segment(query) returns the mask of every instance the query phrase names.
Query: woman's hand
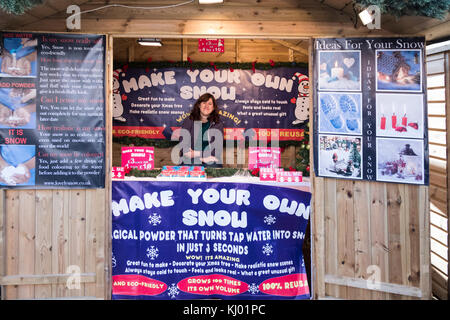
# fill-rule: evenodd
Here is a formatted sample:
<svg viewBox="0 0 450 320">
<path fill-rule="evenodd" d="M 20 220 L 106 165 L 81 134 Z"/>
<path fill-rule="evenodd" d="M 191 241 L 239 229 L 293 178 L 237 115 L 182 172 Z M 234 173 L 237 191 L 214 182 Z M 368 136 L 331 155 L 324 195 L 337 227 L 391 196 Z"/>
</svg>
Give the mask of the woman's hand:
<svg viewBox="0 0 450 320">
<path fill-rule="evenodd" d="M 201 152 L 199 151 L 195 151 L 191 149 L 189 149 L 189 150 L 184 156 L 188 158 L 194 158 L 199 157 L 201 156 Z"/>
<path fill-rule="evenodd" d="M 207 156 L 209 157 L 200 158 L 201 161 L 205 163 L 218 162 L 218 159 L 216 157 L 212 156 Z"/>
</svg>

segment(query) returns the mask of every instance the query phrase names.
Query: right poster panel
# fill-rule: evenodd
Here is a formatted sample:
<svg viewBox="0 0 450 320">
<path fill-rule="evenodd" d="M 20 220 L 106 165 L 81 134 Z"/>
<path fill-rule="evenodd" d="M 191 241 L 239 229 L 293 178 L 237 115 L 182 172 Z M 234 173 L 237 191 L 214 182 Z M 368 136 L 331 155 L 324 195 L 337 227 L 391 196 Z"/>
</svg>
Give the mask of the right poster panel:
<svg viewBox="0 0 450 320">
<path fill-rule="evenodd" d="M 313 66 L 314 70 L 314 166 L 316 176 L 426 185 L 429 185 L 429 173 L 426 100 L 425 41 L 423 37 L 408 38 L 323 38 L 314 40 Z"/>
</svg>

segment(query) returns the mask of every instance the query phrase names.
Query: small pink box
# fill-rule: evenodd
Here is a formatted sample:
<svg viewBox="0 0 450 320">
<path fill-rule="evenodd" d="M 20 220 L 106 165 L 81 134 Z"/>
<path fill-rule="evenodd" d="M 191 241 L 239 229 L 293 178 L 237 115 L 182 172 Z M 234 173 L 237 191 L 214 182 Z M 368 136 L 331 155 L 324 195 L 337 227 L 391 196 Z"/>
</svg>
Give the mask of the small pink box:
<svg viewBox="0 0 450 320">
<path fill-rule="evenodd" d="M 115 179 L 124 179 L 125 175 L 125 168 L 123 167 L 112 167 L 112 178 Z"/>
<path fill-rule="evenodd" d="M 278 182 L 302 182 L 302 172 L 300 171 L 284 171 L 282 172 L 278 172 L 277 174 L 277 178 L 276 178 Z"/>
</svg>

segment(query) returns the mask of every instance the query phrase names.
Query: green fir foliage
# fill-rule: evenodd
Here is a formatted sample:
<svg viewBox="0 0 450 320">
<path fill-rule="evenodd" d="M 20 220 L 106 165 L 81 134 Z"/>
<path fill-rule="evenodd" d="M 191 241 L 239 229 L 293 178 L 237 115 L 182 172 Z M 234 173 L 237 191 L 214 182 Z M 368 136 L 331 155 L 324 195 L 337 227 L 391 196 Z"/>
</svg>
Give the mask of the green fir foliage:
<svg viewBox="0 0 450 320">
<path fill-rule="evenodd" d="M 24 14 L 25 11 L 43 3 L 43 0 L 1 0 L 0 3 L 0 8 L 1 8 L 9 14 L 20 15 Z"/>
<path fill-rule="evenodd" d="M 450 9 L 450 0 L 379 0 L 352 0 L 357 4 L 363 7 L 367 7 L 371 5 L 377 5 L 380 9 L 381 13 L 385 13 L 390 14 L 396 17 L 407 16 L 422 16 L 440 19 L 444 19 Z"/>
</svg>

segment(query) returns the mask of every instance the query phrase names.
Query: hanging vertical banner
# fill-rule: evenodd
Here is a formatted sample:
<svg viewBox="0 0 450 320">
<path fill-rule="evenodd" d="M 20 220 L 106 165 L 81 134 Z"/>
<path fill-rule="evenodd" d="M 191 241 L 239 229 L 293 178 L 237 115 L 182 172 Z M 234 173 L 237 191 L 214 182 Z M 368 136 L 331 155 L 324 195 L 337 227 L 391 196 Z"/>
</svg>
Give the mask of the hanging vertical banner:
<svg viewBox="0 0 450 320">
<path fill-rule="evenodd" d="M 202 299 L 209 298 L 232 299 L 308 299 L 310 295 L 302 252 L 302 247 L 310 212 L 310 193 L 294 189 L 242 183 L 175 182 L 112 181 L 112 299 Z"/>
<path fill-rule="evenodd" d="M 6 32 L 0 34 L 3 48 L 0 59 L 0 187 L 52 188 L 91 188 L 104 187 L 105 173 L 104 164 L 105 142 L 105 105 L 104 86 L 105 72 L 104 67 L 105 45 L 105 37 L 96 35 L 54 34 Z"/>
<path fill-rule="evenodd" d="M 336 39 L 332 38 L 314 39 L 314 88 L 314 166 L 316 176 L 429 185 L 429 175 L 426 96 L 426 80 L 424 58 L 425 39 L 421 37 L 412 38 L 348 38 Z"/>
</svg>

